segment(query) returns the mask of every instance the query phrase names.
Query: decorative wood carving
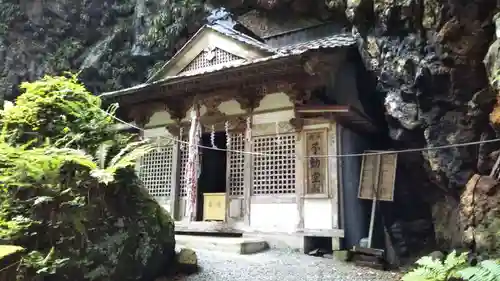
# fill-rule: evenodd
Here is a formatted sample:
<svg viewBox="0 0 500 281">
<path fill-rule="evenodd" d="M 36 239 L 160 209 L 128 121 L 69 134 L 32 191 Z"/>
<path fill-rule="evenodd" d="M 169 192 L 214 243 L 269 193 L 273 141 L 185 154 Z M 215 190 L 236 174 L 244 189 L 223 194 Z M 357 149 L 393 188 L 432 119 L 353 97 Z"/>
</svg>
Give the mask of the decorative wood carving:
<svg viewBox="0 0 500 281">
<path fill-rule="evenodd" d="M 220 113 L 218 107 L 225 99 L 222 95 L 215 92 L 216 93 L 211 93 L 211 95 L 203 99 L 202 104 L 206 106 L 207 111 L 205 115 L 207 116 L 216 115 Z"/>
<path fill-rule="evenodd" d="M 252 132 L 253 136 L 272 135 L 276 134 L 277 130 L 279 131 L 279 134 L 284 134 L 296 132 L 293 126 L 287 121 L 281 121 L 283 122 L 271 123 L 255 124 L 254 123 Z"/>
<path fill-rule="evenodd" d="M 301 132 L 303 129 L 305 123 L 304 119 L 300 118 L 294 118 L 296 117 L 289 119 L 289 122 L 294 129 L 298 132 Z"/>
<path fill-rule="evenodd" d="M 204 99 L 203 102 L 206 108 L 206 112 L 204 115 L 200 117 L 201 121 L 202 124 L 206 126 L 211 127 L 211 125 L 222 122 L 224 122 L 226 115 L 219 110 L 218 107 L 226 98 L 220 95 L 213 94 L 215 95 L 211 96 L 210 96 Z"/>
<path fill-rule="evenodd" d="M 145 125 L 149 123 L 150 119 L 155 112 L 165 110 L 166 108 L 164 104 L 162 103 L 155 102 L 153 103 L 145 103 L 139 104 L 132 106 L 130 111 L 129 112 L 129 117 L 134 120 L 134 121 L 138 126 L 142 128 L 146 126 Z"/>
<path fill-rule="evenodd" d="M 294 87 L 288 91 L 284 92 L 289 98 L 290 102 L 295 106 L 299 106 L 303 105 L 310 99 L 311 95 L 311 91 L 307 89 L 308 90 L 303 90 L 297 87 Z"/>
<path fill-rule="evenodd" d="M 252 87 L 244 90 L 239 91 L 234 97 L 234 98 L 240 105 L 241 109 L 248 113 L 252 113 L 254 109 L 259 107 L 262 100 L 268 92 L 265 88 L 259 87 Z"/>
<path fill-rule="evenodd" d="M 227 116 L 218 110 L 210 115 L 209 116 L 205 115 L 200 118 L 201 125 L 205 128 L 210 131 L 213 125 L 216 129 L 216 131 L 220 131 L 220 127 L 224 128 L 224 124 L 227 119 Z"/>
<path fill-rule="evenodd" d="M 211 132 L 213 126 L 214 130 L 219 132 L 221 131 L 225 131 L 225 121 L 229 122 L 229 131 L 234 132 L 241 132 L 245 131 L 246 125 L 246 121 L 245 117 L 241 116 L 226 116 L 224 115 L 223 117 L 216 119 L 210 119 L 212 120 L 205 119 L 201 121 L 202 126 L 207 132 Z"/>
<path fill-rule="evenodd" d="M 259 106 L 260 102 L 248 96 L 240 95 L 236 96 L 235 95 L 235 99 L 240 105 L 241 109 L 245 111 L 246 112 L 251 112 L 256 108 Z"/>
<path fill-rule="evenodd" d="M 165 101 L 166 106 L 166 110 L 170 115 L 172 119 L 176 120 L 180 120 L 186 117 L 188 109 L 193 105 L 194 99 L 194 95 L 185 95 L 187 96 L 172 98 L 166 98 Z"/>
<path fill-rule="evenodd" d="M 232 118 L 229 122 L 230 127 L 230 131 L 236 131 L 240 132 L 241 131 L 245 131 L 246 127 L 246 118 L 243 116 L 239 116 Z"/>
<path fill-rule="evenodd" d="M 179 137 L 180 136 L 180 132 L 181 124 L 180 120 L 177 120 L 175 123 L 166 125 L 166 129 L 171 135 L 175 137 Z"/>
</svg>

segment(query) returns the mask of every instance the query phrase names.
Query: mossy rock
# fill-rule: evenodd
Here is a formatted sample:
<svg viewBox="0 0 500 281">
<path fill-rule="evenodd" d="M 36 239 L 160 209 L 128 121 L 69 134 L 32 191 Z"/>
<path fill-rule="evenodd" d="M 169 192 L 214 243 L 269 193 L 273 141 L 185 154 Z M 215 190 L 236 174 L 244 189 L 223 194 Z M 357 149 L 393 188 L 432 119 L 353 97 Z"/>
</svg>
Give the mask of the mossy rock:
<svg viewBox="0 0 500 281">
<path fill-rule="evenodd" d="M 194 273 L 198 271 L 198 258 L 196 253 L 194 250 L 187 248 L 183 248 L 177 253 L 176 258 L 179 269 L 178 269 L 181 273 L 190 274 Z"/>
<path fill-rule="evenodd" d="M 25 251 L 25 249 L 21 247 L 12 245 L 0 245 L 0 267 L 4 273 L 0 273 L 0 280 L 16 280 L 16 272 L 17 266 L 20 260 L 22 255 Z"/>
<path fill-rule="evenodd" d="M 23 252 L 24 250 L 24 248 L 18 246 L 10 245 L 0 245 L 0 260 L 2 260 L 7 257 L 17 253 Z"/>
<path fill-rule="evenodd" d="M 116 184 L 119 191 L 118 200 L 113 202 L 107 201 L 116 212 L 117 216 L 107 218 L 108 224 L 113 226 L 106 233 L 103 229 L 103 235 L 97 242 L 98 247 L 94 248 L 91 255 L 93 263 L 93 277 L 107 277 L 111 280 L 152 280 L 170 271 L 175 270 L 175 241 L 174 222 L 170 215 L 148 194 L 134 173 L 121 172 L 116 176 L 119 180 Z M 103 267 L 98 263 L 100 259 L 107 259 L 106 274 L 102 271 Z"/>
</svg>

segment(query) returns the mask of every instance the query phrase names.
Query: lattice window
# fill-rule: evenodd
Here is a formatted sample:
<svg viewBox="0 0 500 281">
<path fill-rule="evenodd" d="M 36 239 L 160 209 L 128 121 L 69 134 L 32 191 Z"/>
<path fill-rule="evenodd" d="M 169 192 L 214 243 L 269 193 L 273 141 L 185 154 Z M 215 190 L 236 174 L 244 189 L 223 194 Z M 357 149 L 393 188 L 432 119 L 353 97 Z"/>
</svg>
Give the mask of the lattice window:
<svg viewBox="0 0 500 281">
<path fill-rule="evenodd" d="M 172 172 L 173 150 L 172 146 L 164 146 L 156 150 L 149 153 L 143 157 L 140 162 L 139 175 L 140 178 L 150 194 L 156 198 L 161 198 L 170 197 L 172 180 Z"/>
<path fill-rule="evenodd" d="M 188 189 L 187 184 L 185 177 L 186 169 L 186 165 L 188 161 L 189 151 L 188 153 L 188 148 L 186 145 L 184 149 L 180 151 L 180 178 L 180 189 L 179 196 L 182 197 L 187 197 L 188 193 Z"/>
<path fill-rule="evenodd" d="M 229 160 L 229 196 L 243 196 L 244 184 L 244 153 L 239 153 L 227 152 L 230 153 Z M 231 136 L 231 150 L 244 151 L 245 141 L 245 137 L 241 134 Z"/>
<path fill-rule="evenodd" d="M 295 193 L 295 170 L 296 160 L 295 156 L 296 150 L 296 134 L 285 134 L 278 136 L 274 135 L 270 136 L 261 136 L 253 138 L 254 151 L 257 153 L 270 154 L 265 156 L 253 155 L 253 195 L 286 194 L 291 194 Z"/>
<path fill-rule="evenodd" d="M 208 48 L 201 53 L 183 69 L 181 73 L 184 72 L 192 71 L 229 62 L 232 61 L 242 59 L 237 56 L 218 48 L 210 49 Z"/>
</svg>

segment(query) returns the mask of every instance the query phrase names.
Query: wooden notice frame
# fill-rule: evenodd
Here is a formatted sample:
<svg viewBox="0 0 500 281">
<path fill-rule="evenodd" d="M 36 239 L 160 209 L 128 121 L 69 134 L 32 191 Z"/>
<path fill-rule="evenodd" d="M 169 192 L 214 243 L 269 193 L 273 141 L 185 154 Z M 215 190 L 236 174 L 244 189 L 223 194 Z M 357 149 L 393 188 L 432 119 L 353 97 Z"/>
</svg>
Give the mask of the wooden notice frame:
<svg viewBox="0 0 500 281">
<path fill-rule="evenodd" d="M 328 195 L 328 157 L 323 157 L 328 154 L 328 131 L 325 127 L 321 129 L 305 130 L 304 133 L 304 139 L 305 153 L 307 156 L 305 163 L 305 175 L 306 183 L 305 194 L 306 196 L 317 195 Z M 319 139 L 320 145 L 317 149 L 316 153 L 312 153 L 311 148 L 312 150 L 310 139 L 311 136 L 314 136 Z M 318 173 L 320 176 L 316 180 L 320 180 L 319 186 L 319 190 L 313 190 L 313 177 L 312 173 Z M 316 167 L 311 167 L 311 160 L 315 160 L 319 165 Z M 321 156 L 317 158 L 313 158 L 315 154 Z"/>
<path fill-rule="evenodd" d="M 363 155 L 360 176 L 360 180 L 358 192 L 358 199 L 374 200 L 375 198 L 380 201 L 394 201 L 394 190 L 396 174 L 397 160 L 397 153 L 389 153 L 391 154 L 369 155 Z M 381 151 L 368 150 L 364 153 L 383 152 L 385 151 Z M 375 185 L 376 179 L 378 175 L 378 181 Z M 377 196 L 374 196 L 375 191 L 377 191 Z M 379 165 L 377 159 L 380 159 Z"/>
</svg>

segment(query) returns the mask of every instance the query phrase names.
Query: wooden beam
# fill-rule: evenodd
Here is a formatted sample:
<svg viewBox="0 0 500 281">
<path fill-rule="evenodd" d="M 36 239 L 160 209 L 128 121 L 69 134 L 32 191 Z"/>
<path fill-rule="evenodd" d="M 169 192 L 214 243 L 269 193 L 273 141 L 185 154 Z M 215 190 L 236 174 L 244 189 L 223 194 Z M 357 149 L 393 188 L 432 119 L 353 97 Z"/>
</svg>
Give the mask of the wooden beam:
<svg viewBox="0 0 500 281">
<path fill-rule="evenodd" d="M 180 221 L 175 221 L 175 232 L 178 233 L 186 232 L 213 233 L 235 233 L 240 234 L 244 232 L 233 227 L 229 224 L 225 222 L 198 222 L 194 221 L 190 222 Z"/>
<path fill-rule="evenodd" d="M 258 76 L 251 76 L 244 74 L 236 79 L 228 79 L 224 77 L 216 77 L 210 78 L 214 81 L 205 82 L 206 77 L 199 77 L 192 83 L 188 85 L 182 84 L 174 88 L 167 85 L 151 87 L 148 91 L 144 90 L 129 94 L 108 98 L 120 103 L 120 105 L 133 105 L 139 103 L 155 101 L 162 103 L 171 105 L 177 103 L 177 101 L 183 102 L 183 99 L 190 96 L 190 93 L 196 93 L 200 98 L 204 98 L 216 95 L 233 97 L 242 93 L 254 93 L 259 91 L 263 88 L 267 88 L 267 92 L 280 91 L 281 85 L 292 84 L 296 87 L 303 90 L 314 89 L 322 85 L 321 77 L 313 76 L 308 76 L 301 68 L 296 68 L 274 73 L 262 73 Z"/>
<path fill-rule="evenodd" d="M 321 118 L 329 120 L 334 120 L 342 124 L 343 126 L 367 132 L 374 132 L 378 129 L 373 123 L 371 119 L 367 115 L 353 107 L 346 105 L 327 105 L 323 106 L 300 106 L 296 108 L 296 114 L 301 118 Z"/>
<path fill-rule="evenodd" d="M 305 236 L 309 236 L 328 237 L 332 237 L 343 238 L 344 236 L 344 230 L 342 229 L 298 229 L 295 233 Z"/>
</svg>

